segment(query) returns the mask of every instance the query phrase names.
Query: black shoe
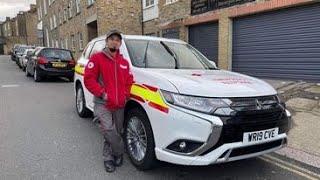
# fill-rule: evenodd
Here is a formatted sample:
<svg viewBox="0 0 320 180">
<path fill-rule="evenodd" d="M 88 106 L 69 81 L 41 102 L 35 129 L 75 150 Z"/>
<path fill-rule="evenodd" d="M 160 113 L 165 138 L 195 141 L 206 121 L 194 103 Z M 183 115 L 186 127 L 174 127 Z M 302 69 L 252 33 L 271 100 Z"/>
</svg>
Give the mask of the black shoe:
<svg viewBox="0 0 320 180">
<path fill-rule="evenodd" d="M 106 172 L 109 172 L 110 173 L 115 171 L 115 167 L 113 161 L 109 161 L 111 160 L 107 161 L 104 161 L 104 165 Z"/>
<path fill-rule="evenodd" d="M 121 156 L 115 156 L 114 159 L 115 161 L 114 162 L 115 166 L 119 167 L 122 166 L 123 162 L 123 155 L 119 155 Z"/>
</svg>

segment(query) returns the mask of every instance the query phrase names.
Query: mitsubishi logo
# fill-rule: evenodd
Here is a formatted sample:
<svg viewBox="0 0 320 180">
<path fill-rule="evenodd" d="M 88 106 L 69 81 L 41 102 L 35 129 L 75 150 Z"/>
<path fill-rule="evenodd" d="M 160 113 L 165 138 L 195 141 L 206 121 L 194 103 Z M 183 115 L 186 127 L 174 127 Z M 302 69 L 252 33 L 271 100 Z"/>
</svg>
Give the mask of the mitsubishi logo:
<svg viewBox="0 0 320 180">
<path fill-rule="evenodd" d="M 261 103 L 257 98 L 256 101 L 256 106 L 257 110 L 261 110 L 263 108 Z"/>
</svg>

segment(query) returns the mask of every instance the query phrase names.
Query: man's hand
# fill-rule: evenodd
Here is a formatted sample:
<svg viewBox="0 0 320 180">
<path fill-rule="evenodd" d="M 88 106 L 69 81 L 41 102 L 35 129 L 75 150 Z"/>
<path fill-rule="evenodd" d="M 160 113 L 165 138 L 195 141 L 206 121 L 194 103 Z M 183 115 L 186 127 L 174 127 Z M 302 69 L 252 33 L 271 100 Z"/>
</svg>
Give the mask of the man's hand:
<svg viewBox="0 0 320 180">
<path fill-rule="evenodd" d="M 102 99 L 105 101 L 109 100 L 108 99 L 108 97 L 106 93 L 103 93 L 102 95 Z"/>
</svg>

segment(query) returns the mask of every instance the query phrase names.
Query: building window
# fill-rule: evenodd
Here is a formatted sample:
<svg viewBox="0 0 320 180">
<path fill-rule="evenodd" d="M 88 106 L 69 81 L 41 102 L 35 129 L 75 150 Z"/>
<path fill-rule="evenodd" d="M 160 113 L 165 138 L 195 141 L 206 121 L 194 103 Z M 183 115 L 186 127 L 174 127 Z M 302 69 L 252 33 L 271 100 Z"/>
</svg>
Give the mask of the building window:
<svg viewBox="0 0 320 180">
<path fill-rule="evenodd" d="M 76 44 L 75 40 L 75 36 L 73 35 L 71 35 L 71 47 L 72 51 L 75 51 L 75 44 Z"/>
<path fill-rule="evenodd" d="M 58 14 L 58 16 L 59 24 L 63 24 L 62 23 L 61 11 L 59 9 Z"/>
<path fill-rule="evenodd" d="M 81 4 L 80 0 L 76 0 L 76 12 L 77 14 L 81 12 Z"/>
<path fill-rule="evenodd" d="M 63 50 L 64 48 L 64 43 L 63 39 L 60 39 L 60 46 Z"/>
<path fill-rule="evenodd" d="M 52 16 L 51 18 L 50 16 L 50 30 L 54 29 L 53 28 Z"/>
<path fill-rule="evenodd" d="M 79 41 L 79 50 L 83 50 L 83 38 L 82 33 L 78 33 Z"/>
<path fill-rule="evenodd" d="M 65 38 L 65 49 L 68 49 L 68 38 Z"/>
<path fill-rule="evenodd" d="M 72 13 L 73 3 L 72 2 L 74 1 L 71 0 L 69 3 L 68 9 L 69 17 L 70 18 L 72 18 Z"/>
<path fill-rule="evenodd" d="M 54 13 L 53 18 L 53 23 L 55 29 L 57 27 L 57 23 L 56 16 Z"/>
<path fill-rule="evenodd" d="M 41 18 L 40 13 L 40 9 L 42 8 L 38 8 L 37 11 L 38 16 L 38 20 L 39 22 Z"/>
<path fill-rule="evenodd" d="M 18 21 L 16 19 L 15 23 L 16 29 L 16 36 L 19 36 L 19 30 L 18 25 Z"/>
<path fill-rule="evenodd" d="M 46 46 L 49 46 L 49 35 L 47 27 L 45 30 L 46 42 Z"/>
<path fill-rule="evenodd" d="M 67 9 L 64 9 L 64 22 L 67 21 L 67 15 L 68 17 L 67 13 Z"/>
<path fill-rule="evenodd" d="M 57 39 L 55 42 L 56 43 L 55 46 L 57 48 L 59 48 L 59 44 Z"/>
<path fill-rule="evenodd" d="M 88 6 L 92 5 L 95 1 L 96 0 L 87 0 L 88 4 Z"/>
<path fill-rule="evenodd" d="M 145 7 L 149 7 L 154 5 L 155 4 L 154 0 L 145 0 Z"/>
<path fill-rule="evenodd" d="M 166 4 L 170 4 L 178 1 L 179 0 L 166 0 Z"/>
<path fill-rule="evenodd" d="M 43 0 L 44 9 L 44 13 L 46 16 L 47 12 L 47 0 Z"/>
</svg>

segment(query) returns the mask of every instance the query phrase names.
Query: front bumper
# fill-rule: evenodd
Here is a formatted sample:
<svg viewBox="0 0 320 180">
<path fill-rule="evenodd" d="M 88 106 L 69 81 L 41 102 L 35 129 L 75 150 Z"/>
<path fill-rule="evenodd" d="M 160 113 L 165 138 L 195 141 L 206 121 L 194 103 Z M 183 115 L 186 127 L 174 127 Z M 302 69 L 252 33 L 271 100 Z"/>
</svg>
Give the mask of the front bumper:
<svg viewBox="0 0 320 180">
<path fill-rule="evenodd" d="M 222 163 L 249 158 L 258 156 L 275 151 L 282 148 L 286 146 L 287 140 L 287 134 L 281 134 L 272 140 L 272 141 L 261 143 L 250 144 L 250 145 L 240 142 L 225 144 L 219 147 L 207 154 L 203 156 L 194 156 L 194 157 L 178 155 L 164 150 L 160 148 L 155 148 L 157 158 L 160 160 L 176 164 L 187 165 L 191 165 L 202 166 L 206 165 Z M 245 148 L 247 148 L 250 153 L 246 153 Z M 254 150 L 262 146 L 261 150 Z M 266 149 L 263 147 L 269 147 Z M 242 150 L 245 153 L 241 153 Z"/>
<path fill-rule="evenodd" d="M 270 120 L 270 123 L 265 121 L 263 123 L 251 122 L 252 123 L 242 122 L 241 117 L 235 117 L 229 118 L 214 116 L 187 110 L 182 108 L 174 107 L 170 107 L 169 114 L 164 114 L 148 108 L 146 109 L 147 113 L 150 118 L 154 133 L 156 146 L 155 151 L 157 159 L 175 164 L 188 165 L 206 165 L 226 162 L 248 158 L 261 155 L 267 153 L 277 150 L 285 146 L 287 142 L 287 133 L 290 127 L 290 119 L 287 111 L 282 111 L 286 114 L 286 118 L 273 122 L 268 116 L 266 120 Z M 279 127 L 279 134 L 274 138 L 264 142 L 249 143 L 244 143 L 242 140 L 244 132 L 250 132 L 272 128 Z M 174 141 L 181 140 L 189 140 L 203 143 L 200 147 L 190 153 L 181 153 L 167 149 Z M 255 117 L 263 118 L 263 114 Z"/>
</svg>

